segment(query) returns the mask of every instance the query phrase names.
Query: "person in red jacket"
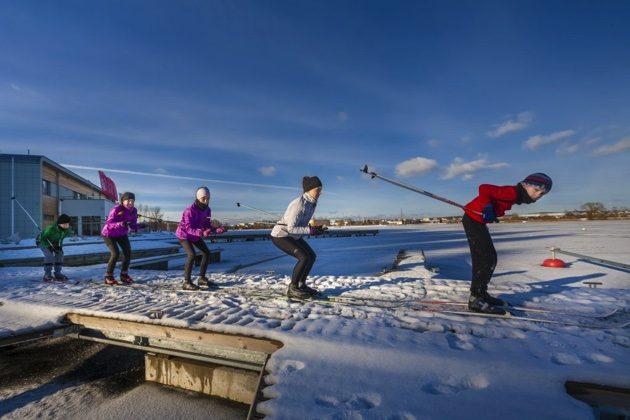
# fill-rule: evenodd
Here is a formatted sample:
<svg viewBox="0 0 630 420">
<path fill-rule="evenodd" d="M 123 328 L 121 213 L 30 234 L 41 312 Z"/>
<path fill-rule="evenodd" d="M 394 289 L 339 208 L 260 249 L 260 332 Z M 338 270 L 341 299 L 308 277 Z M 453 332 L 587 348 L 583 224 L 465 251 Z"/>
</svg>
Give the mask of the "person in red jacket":
<svg viewBox="0 0 630 420">
<path fill-rule="evenodd" d="M 479 185 L 479 195 L 465 206 L 465 214 L 462 220 L 470 249 L 472 262 L 472 277 L 468 307 L 471 311 L 498 314 L 505 314 L 504 301 L 488 294 L 487 289 L 497 263 L 497 254 L 486 223 L 498 222 L 497 218 L 502 216 L 515 204 L 530 204 L 537 201 L 552 189 L 552 179 L 544 173 L 535 173 L 528 176 L 515 186 L 499 186 L 488 184 Z"/>
</svg>

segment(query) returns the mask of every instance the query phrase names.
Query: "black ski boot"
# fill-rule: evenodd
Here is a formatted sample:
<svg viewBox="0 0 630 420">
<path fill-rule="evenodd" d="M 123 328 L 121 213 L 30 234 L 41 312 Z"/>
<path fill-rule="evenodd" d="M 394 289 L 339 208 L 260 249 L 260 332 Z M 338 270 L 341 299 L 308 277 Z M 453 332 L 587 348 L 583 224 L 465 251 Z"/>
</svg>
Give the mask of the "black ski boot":
<svg viewBox="0 0 630 420">
<path fill-rule="evenodd" d="M 475 294 L 482 297 L 485 301 L 493 306 L 506 306 L 506 302 L 501 299 L 492 296 L 488 294 L 487 290 L 483 290 L 479 293 Z"/>
<path fill-rule="evenodd" d="M 311 294 L 299 288 L 299 286 L 294 286 L 296 285 L 290 284 L 286 295 L 290 298 L 294 298 L 300 300 L 306 300 L 311 298 L 312 296 Z"/>
<path fill-rule="evenodd" d="M 204 275 L 201 275 L 197 278 L 197 282 L 198 286 L 203 287 L 209 287 L 207 288 L 213 287 L 216 285 Z"/>
<path fill-rule="evenodd" d="M 304 283 L 300 283 L 298 288 L 303 291 L 308 293 L 309 294 L 313 297 L 319 297 L 323 296 L 323 294 L 317 290 L 312 288 L 308 286 Z"/>
<path fill-rule="evenodd" d="M 469 298 L 468 305 L 468 310 L 475 312 L 492 314 L 501 315 L 505 315 L 506 311 L 500 306 L 494 306 L 482 296 L 471 295 Z"/>
<path fill-rule="evenodd" d="M 184 290 L 199 290 L 200 288 L 200 287 L 196 285 L 189 280 L 185 280 L 182 286 L 183 291 Z"/>
</svg>

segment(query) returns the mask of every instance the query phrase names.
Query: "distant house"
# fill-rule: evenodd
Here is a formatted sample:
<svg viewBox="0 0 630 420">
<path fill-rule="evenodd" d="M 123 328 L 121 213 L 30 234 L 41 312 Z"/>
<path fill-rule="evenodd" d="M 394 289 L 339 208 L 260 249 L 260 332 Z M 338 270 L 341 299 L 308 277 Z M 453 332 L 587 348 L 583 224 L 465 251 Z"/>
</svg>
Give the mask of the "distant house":
<svg viewBox="0 0 630 420">
<path fill-rule="evenodd" d="M 65 213 L 71 217 L 73 230 L 80 235 L 98 235 L 109 210 L 114 203 L 104 195 L 100 188 L 92 183 L 44 156 L 12 154 L 0 154 L 0 238 L 7 238 L 17 233 L 21 238 L 32 238 L 37 235 L 38 229 L 33 221 L 42 229 L 55 221 L 59 214 Z"/>
</svg>

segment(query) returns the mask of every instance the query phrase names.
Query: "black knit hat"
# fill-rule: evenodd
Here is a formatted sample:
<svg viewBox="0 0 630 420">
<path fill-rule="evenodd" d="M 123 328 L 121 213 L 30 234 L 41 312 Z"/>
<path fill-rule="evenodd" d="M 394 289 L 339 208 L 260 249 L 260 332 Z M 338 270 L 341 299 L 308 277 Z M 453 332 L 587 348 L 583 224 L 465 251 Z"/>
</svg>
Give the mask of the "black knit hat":
<svg viewBox="0 0 630 420">
<path fill-rule="evenodd" d="M 551 190 L 553 183 L 551 178 L 547 175 L 543 173 L 534 173 L 526 177 L 522 182 L 528 184 L 538 186 L 544 188 L 545 192 L 547 193 Z"/>
<path fill-rule="evenodd" d="M 65 214 L 61 214 L 58 218 L 57 220 L 57 224 L 59 225 L 72 222 L 69 216 Z"/>
<path fill-rule="evenodd" d="M 304 193 L 305 192 L 309 191 L 315 188 L 322 187 L 322 184 L 319 178 L 316 176 L 308 177 L 310 176 L 304 176 L 302 181 Z"/>
<path fill-rule="evenodd" d="M 121 203 L 122 203 L 126 200 L 130 199 L 135 200 L 135 194 L 131 192 L 124 192 L 121 197 L 120 202 Z"/>
</svg>

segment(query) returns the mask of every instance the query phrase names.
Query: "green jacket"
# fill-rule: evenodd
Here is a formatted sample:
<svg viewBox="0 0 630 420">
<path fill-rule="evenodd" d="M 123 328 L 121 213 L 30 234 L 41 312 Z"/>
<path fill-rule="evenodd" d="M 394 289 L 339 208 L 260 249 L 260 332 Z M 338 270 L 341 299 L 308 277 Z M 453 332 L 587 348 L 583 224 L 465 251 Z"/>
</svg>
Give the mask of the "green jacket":
<svg viewBox="0 0 630 420">
<path fill-rule="evenodd" d="M 61 247 L 64 239 L 71 231 L 71 229 L 61 229 L 58 224 L 54 223 L 47 227 L 42 231 L 38 237 L 39 246 L 42 248 L 47 248 L 51 247 L 51 244 L 56 247 Z"/>
</svg>

